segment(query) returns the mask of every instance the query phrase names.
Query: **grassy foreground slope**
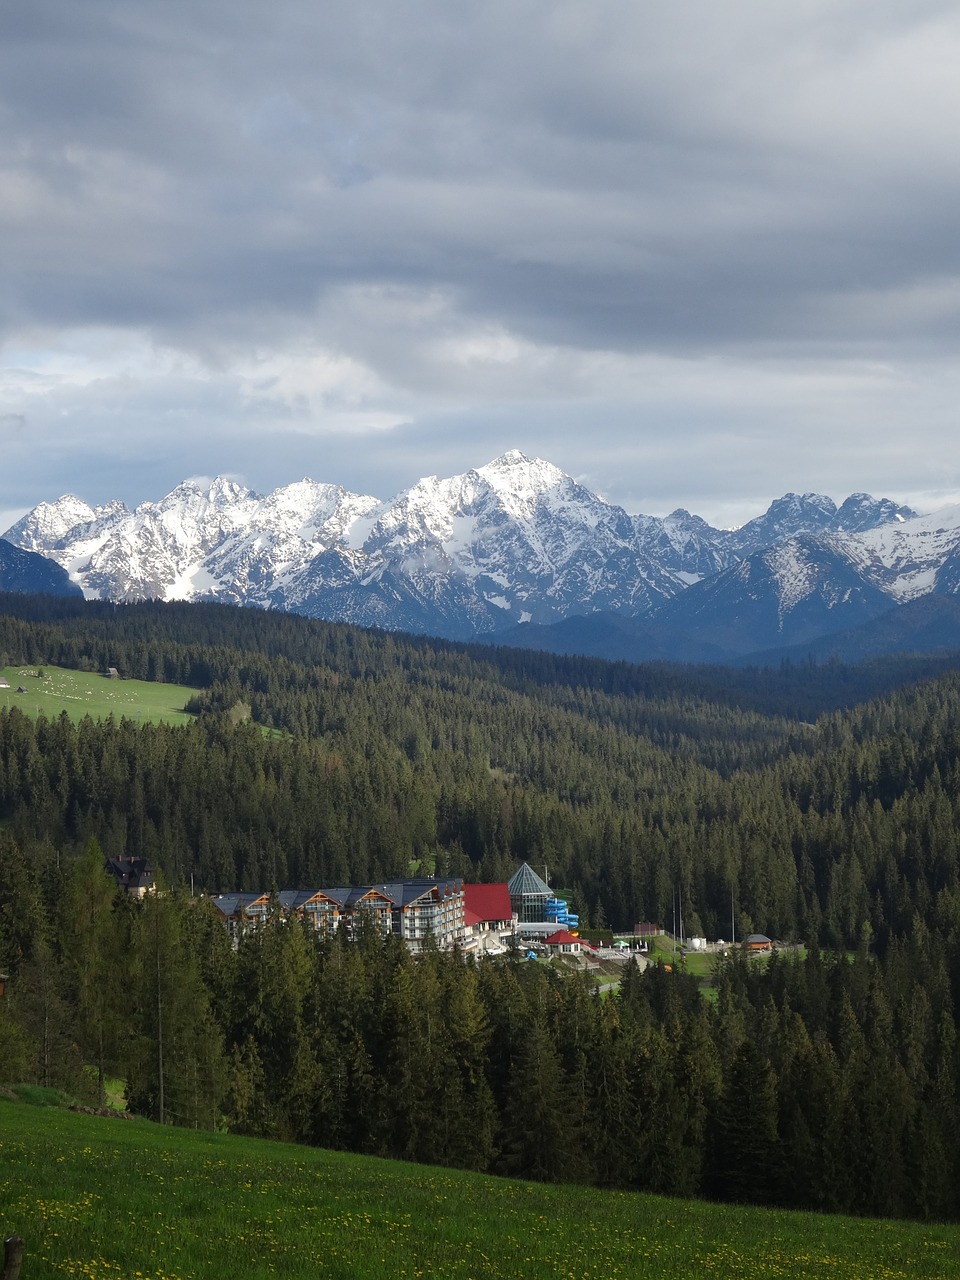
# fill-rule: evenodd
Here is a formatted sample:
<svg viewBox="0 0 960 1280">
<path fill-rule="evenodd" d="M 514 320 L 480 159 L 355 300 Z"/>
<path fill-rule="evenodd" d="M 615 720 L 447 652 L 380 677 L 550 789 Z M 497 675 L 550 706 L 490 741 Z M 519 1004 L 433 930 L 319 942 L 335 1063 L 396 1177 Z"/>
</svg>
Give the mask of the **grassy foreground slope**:
<svg viewBox="0 0 960 1280">
<path fill-rule="evenodd" d="M 276 1276 L 362 1278 L 442 1277 L 469 1280 L 525 1280 L 533 1276 L 581 1280 L 685 1276 L 881 1280 L 960 1276 L 960 1227 L 890 1223 L 706 1204 L 570 1187 L 542 1186 L 252 1140 L 164 1128 L 0 1101 L 0 1233 L 18 1233 L 27 1241 L 23 1280 L 70 1276 L 94 1280 L 185 1280 L 228 1276 L 233 1280 Z"/>
<path fill-rule="evenodd" d="M 8 682 L 11 688 L 0 688 L 0 706 L 17 707 L 30 717 L 40 713 L 55 720 L 64 710 L 72 721 L 78 721 L 88 714 L 95 720 L 105 719 L 112 714 L 118 721 L 123 717 L 136 721 L 176 725 L 191 723 L 196 718 L 182 710 L 187 702 L 197 691 L 184 686 L 135 680 L 112 680 L 97 672 L 70 670 L 54 666 L 39 667 L 18 665 L 1 669 L 0 673 Z"/>
</svg>

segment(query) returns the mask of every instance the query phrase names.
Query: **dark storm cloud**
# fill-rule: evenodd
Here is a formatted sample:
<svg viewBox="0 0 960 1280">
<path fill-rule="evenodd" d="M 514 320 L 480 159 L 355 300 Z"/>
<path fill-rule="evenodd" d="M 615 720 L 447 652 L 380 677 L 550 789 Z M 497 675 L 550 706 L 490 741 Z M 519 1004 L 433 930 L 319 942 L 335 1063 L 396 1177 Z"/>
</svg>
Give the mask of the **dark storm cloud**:
<svg viewBox="0 0 960 1280">
<path fill-rule="evenodd" d="M 955 481 L 929 461 L 953 442 L 953 361 L 960 328 L 960 177 L 958 173 L 960 16 L 952 4 L 825 0 L 650 3 L 518 1 L 454 7 L 436 0 L 361 0 L 350 6 L 254 0 L 17 0 L 0 21 L 0 335 L 0 415 L 29 416 L 41 454 L 1 482 L 4 508 L 52 496 L 87 458 L 99 499 L 108 475 L 130 499 L 191 472 L 241 471 L 258 488 L 307 472 L 386 495 L 423 474 L 477 465 L 512 444 L 551 458 L 621 501 L 639 503 L 762 501 L 788 487 L 949 489 Z"/>
</svg>

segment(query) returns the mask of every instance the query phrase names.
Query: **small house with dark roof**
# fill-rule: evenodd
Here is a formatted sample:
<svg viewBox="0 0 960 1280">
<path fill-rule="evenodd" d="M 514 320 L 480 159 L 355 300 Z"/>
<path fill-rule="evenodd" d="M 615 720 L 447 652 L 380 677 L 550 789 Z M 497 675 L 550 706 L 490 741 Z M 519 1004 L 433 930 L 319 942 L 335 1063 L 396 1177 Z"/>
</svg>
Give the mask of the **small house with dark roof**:
<svg viewBox="0 0 960 1280">
<path fill-rule="evenodd" d="M 131 896 L 141 898 L 156 888 L 154 874 L 146 858 L 122 855 L 118 857 L 106 859 L 105 870 L 114 877 L 119 887 Z"/>
<path fill-rule="evenodd" d="M 773 944 L 771 939 L 764 934 L 754 933 L 746 936 L 743 942 L 744 949 L 753 952 L 761 952 L 770 950 Z"/>
</svg>

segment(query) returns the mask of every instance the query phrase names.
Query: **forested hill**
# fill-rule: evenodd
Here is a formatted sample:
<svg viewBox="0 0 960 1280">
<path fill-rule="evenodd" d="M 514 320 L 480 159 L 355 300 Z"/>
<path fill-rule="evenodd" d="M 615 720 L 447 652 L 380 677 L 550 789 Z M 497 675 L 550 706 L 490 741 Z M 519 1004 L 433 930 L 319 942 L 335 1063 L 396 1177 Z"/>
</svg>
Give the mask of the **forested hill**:
<svg viewBox="0 0 960 1280">
<path fill-rule="evenodd" d="M 868 924 L 880 944 L 908 929 L 916 913 L 931 925 L 958 893 L 960 774 L 960 683 L 955 656 L 755 671 L 622 664 L 381 634 L 275 614 L 204 605 L 98 603 L 0 597 L 0 655 L 4 662 L 75 667 L 192 685 L 197 723 L 184 729 L 129 723 L 32 722 L 16 710 L 0 714 L 0 818 L 8 837 L 46 866 L 95 837 L 108 853 L 143 853 L 175 881 L 211 890 L 328 885 L 405 875 L 413 864 L 482 879 L 504 879 L 522 858 L 543 867 L 588 918 L 628 928 L 638 919 L 668 920 L 674 889 L 682 889 L 690 931 L 725 934 L 734 901 L 738 929 L 839 944 L 854 941 Z"/>
</svg>

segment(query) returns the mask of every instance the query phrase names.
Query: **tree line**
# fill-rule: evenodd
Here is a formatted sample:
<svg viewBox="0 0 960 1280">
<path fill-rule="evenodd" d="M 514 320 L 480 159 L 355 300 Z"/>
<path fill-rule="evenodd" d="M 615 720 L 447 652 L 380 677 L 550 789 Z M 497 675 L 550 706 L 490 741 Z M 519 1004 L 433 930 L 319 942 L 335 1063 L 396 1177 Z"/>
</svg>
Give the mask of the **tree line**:
<svg viewBox="0 0 960 1280">
<path fill-rule="evenodd" d="M 669 923 L 674 893 L 682 893 L 690 932 L 728 938 L 750 930 L 832 946 L 853 945 L 867 922 L 881 946 L 909 929 L 915 914 L 930 922 L 935 896 L 957 892 L 960 844 L 960 681 L 951 674 L 821 718 L 815 726 L 658 696 L 614 699 L 580 687 L 533 686 L 522 692 L 469 671 L 440 683 L 398 666 L 352 678 L 330 668 L 314 668 L 315 691 L 300 694 L 324 730 L 265 733 L 261 722 L 237 721 L 225 706 L 204 705 L 186 728 L 134 722 L 29 718 L 16 707 L 0 711 L 0 823 L 21 842 L 53 845 L 69 857 L 94 837 L 108 855 L 142 854 L 173 883 L 191 883 L 208 892 L 320 887 L 402 877 L 417 869 L 488 881 L 506 880 L 521 859 L 544 868 L 587 922 L 627 929 L 643 918 Z M 198 704 L 216 698 L 216 685 L 196 693 Z"/>
<path fill-rule="evenodd" d="M 364 931 L 351 943 L 338 936 L 323 941 L 278 913 L 233 946 L 209 901 L 171 890 L 134 903 L 115 889 L 95 842 L 67 866 L 29 857 L 5 834 L 0 855 L 6 963 L 15 960 L 9 994 L 0 1002 L 0 1079 L 29 1079 L 97 1100 L 114 1074 L 124 1077 L 129 1107 L 158 1121 L 321 1145 L 335 1149 L 534 1179 L 828 1211 L 950 1219 L 960 1218 L 960 1051 L 956 1029 L 960 994 L 960 909 L 945 903 L 935 931 L 921 925 L 877 956 L 866 929 L 854 953 L 775 954 L 765 966 L 736 951 L 717 961 L 712 1001 L 682 969 L 628 967 L 619 991 L 600 997 L 579 973 L 518 957 L 479 961 L 431 949 L 414 959 L 399 940 Z"/>
<path fill-rule="evenodd" d="M 221 606 L 107 604 L 0 597 L 0 655 L 5 662 L 102 670 L 190 685 L 195 723 L 182 727 L 0 712 L 0 968 L 11 976 L 10 997 L 0 1001 L 0 1078 L 34 1080 L 100 1096 L 111 1073 L 123 1074 L 131 1107 L 155 1118 L 522 1176 L 867 1213 L 957 1218 L 960 973 L 960 695 L 956 656 L 742 672 L 619 664 L 394 636 Z M 683 972 L 629 972 L 619 993 L 600 1000 L 574 975 L 514 959 L 487 965 L 433 952 L 416 962 L 392 939 L 318 942 L 296 926 L 271 926 L 232 947 L 209 904 L 189 893 L 366 883 L 431 870 L 475 880 L 504 881 L 522 860 L 543 867 L 585 921 L 626 929 L 639 919 L 669 920 L 674 894 L 682 893 L 689 931 L 715 936 L 754 930 L 807 943 L 805 959 L 777 955 L 764 970 L 734 954 L 717 969 L 712 1003 Z M 146 855 L 171 889 L 138 905 L 116 896 L 102 868 L 105 853 Z"/>
</svg>

